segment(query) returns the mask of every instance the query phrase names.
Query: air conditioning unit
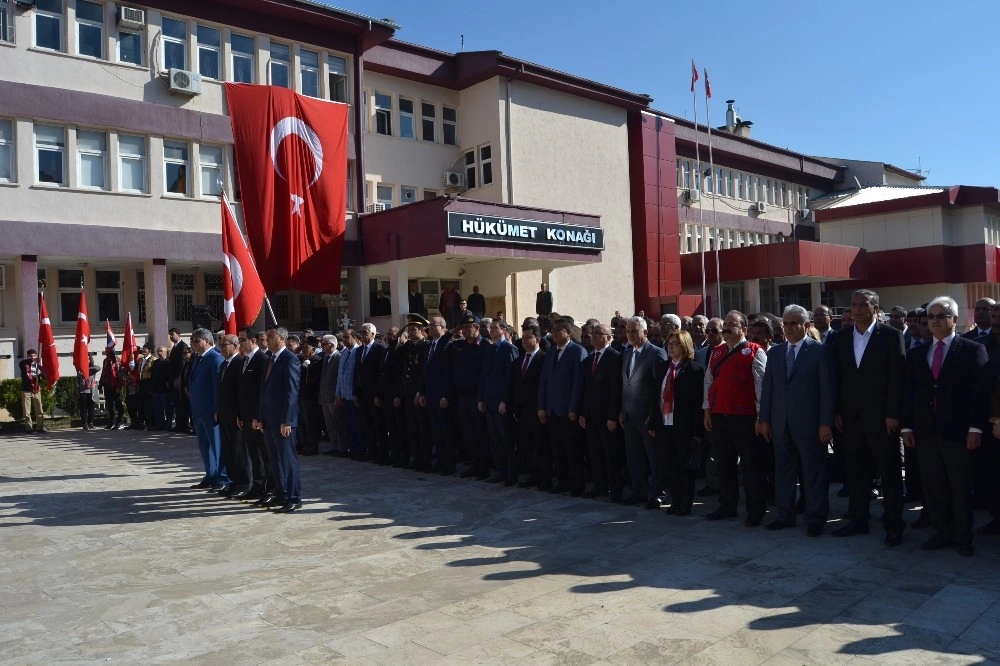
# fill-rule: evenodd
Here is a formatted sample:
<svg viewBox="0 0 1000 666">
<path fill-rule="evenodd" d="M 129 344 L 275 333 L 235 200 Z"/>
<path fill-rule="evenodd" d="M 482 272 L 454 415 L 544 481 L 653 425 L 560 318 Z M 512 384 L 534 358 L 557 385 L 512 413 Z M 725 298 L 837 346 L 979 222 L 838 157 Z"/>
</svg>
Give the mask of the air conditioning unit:
<svg viewBox="0 0 1000 666">
<path fill-rule="evenodd" d="M 701 197 L 700 196 L 700 191 L 697 189 L 688 189 L 686 192 L 686 197 L 688 202 L 691 203 L 699 202 Z"/>
<path fill-rule="evenodd" d="M 6 286 L 6 265 L 0 265 L 0 291 L 5 290 Z"/>
<path fill-rule="evenodd" d="M 144 29 L 145 25 L 145 14 L 144 10 L 138 8 L 125 6 L 120 6 L 117 15 L 117 25 L 124 28 L 140 29 Z"/>
<path fill-rule="evenodd" d="M 170 69 L 168 75 L 168 83 L 170 92 L 188 95 L 192 96 L 201 94 L 201 84 L 202 82 L 200 73 L 177 69 Z"/>
<path fill-rule="evenodd" d="M 811 221 L 813 213 L 809 208 L 804 208 L 799 210 L 801 220 L 806 221 Z"/>
<path fill-rule="evenodd" d="M 408 190 L 401 193 L 401 199 L 403 203 L 412 203 L 414 200 L 414 191 Z"/>
<path fill-rule="evenodd" d="M 758 201 L 755 203 L 754 210 L 759 214 L 763 213 L 767 211 L 766 203 L 762 201 Z"/>
<path fill-rule="evenodd" d="M 381 212 L 388 209 L 390 207 L 386 204 L 382 203 L 377 203 L 373 204 L 368 204 L 365 208 L 365 213 L 374 213 Z"/>
<path fill-rule="evenodd" d="M 443 183 L 445 188 L 466 188 L 465 174 L 458 172 L 445 172 L 443 175 Z"/>
</svg>

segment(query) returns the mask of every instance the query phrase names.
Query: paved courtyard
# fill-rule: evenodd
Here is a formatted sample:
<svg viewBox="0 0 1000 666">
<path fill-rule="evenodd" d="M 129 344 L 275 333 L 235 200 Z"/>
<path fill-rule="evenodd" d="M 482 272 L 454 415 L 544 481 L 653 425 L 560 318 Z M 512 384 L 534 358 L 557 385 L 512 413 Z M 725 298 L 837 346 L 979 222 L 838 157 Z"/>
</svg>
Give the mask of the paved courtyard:
<svg viewBox="0 0 1000 666">
<path fill-rule="evenodd" d="M 293 515 L 275 515 L 187 488 L 200 478 L 196 440 L 180 435 L 100 431 L 0 438 L 0 662 L 14 664 L 86 663 L 325 664 L 501 664 L 835 664 L 1000 663 L 1000 540 L 978 539 L 976 557 L 964 559 L 949 551 L 927 554 L 917 548 L 927 532 L 906 531 L 903 546 L 886 551 L 876 530 L 868 537 L 807 539 L 800 528 L 773 533 L 732 520 L 716 523 L 594 501 L 415 473 L 322 456 L 303 459 L 304 509 Z M 842 514 L 845 500 L 834 500 L 832 515 Z"/>
</svg>

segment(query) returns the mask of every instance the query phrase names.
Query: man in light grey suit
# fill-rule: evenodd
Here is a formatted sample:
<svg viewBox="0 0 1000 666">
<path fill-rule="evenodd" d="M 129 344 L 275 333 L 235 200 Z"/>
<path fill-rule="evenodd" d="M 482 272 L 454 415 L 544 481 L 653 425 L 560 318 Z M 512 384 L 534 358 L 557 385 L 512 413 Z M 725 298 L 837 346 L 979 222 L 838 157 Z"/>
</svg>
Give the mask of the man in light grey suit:
<svg viewBox="0 0 1000 666">
<path fill-rule="evenodd" d="M 776 519 L 767 525 L 767 530 L 778 530 L 795 525 L 795 501 L 798 461 L 801 461 L 804 510 L 808 536 L 814 537 L 821 534 L 828 515 L 828 482 L 826 470 L 827 445 L 831 439 L 835 407 L 833 368 L 829 347 L 805 335 L 806 325 L 810 318 L 809 312 L 801 306 L 791 305 L 784 309 L 782 324 L 786 341 L 769 349 L 760 402 L 760 434 L 774 445 Z"/>
<path fill-rule="evenodd" d="M 656 497 L 661 488 L 650 488 L 649 479 L 651 470 L 657 469 L 657 453 L 654 439 L 649 436 L 646 422 L 649 416 L 651 400 L 656 397 L 659 387 L 654 375 L 658 363 L 668 361 L 665 350 L 651 344 L 647 337 L 647 322 L 643 317 L 634 316 L 627 320 L 626 333 L 630 346 L 622 356 L 622 406 L 619 420 L 623 428 L 626 446 L 626 457 L 632 483 L 632 491 L 622 502 L 627 505 L 643 503 L 646 509 L 660 508 Z"/>
</svg>

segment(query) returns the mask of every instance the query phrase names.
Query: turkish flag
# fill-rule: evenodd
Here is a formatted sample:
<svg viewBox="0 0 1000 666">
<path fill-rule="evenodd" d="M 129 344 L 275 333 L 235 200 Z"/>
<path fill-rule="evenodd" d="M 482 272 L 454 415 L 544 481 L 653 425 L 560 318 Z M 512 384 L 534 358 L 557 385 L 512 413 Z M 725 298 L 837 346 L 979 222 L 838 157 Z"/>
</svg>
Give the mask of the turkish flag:
<svg viewBox="0 0 1000 666">
<path fill-rule="evenodd" d="M 73 354 L 74 366 L 82 374 L 84 378 L 89 378 L 90 358 L 89 353 L 90 329 L 84 292 L 81 290 Z"/>
<path fill-rule="evenodd" d="M 699 80 L 699 76 L 696 65 L 694 60 L 692 58 L 691 65 L 692 68 L 691 73 L 691 92 L 694 93 L 695 91 L 695 83 Z"/>
<path fill-rule="evenodd" d="M 114 350 L 116 346 L 116 340 L 112 328 L 111 329 L 109 318 L 106 321 L 106 349 Z"/>
<path fill-rule="evenodd" d="M 227 198 L 223 194 L 221 198 L 222 221 L 223 279 L 225 330 L 227 334 L 237 334 L 238 329 L 251 325 L 256 319 L 266 294 L 262 283 L 248 248 L 239 229 Z"/>
<path fill-rule="evenodd" d="M 708 72 L 706 67 L 704 70 L 705 82 L 705 87 L 706 99 L 711 99 L 711 89 Z"/>
<path fill-rule="evenodd" d="M 44 299 L 44 295 L 40 294 L 39 315 L 39 330 L 38 347 L 43 373 L 50 391 L 60 377 L 58 355 L 56 348 L 52 326 Z"/>
<path fill-rule="evenodd" d="M 293 288 L 308 292 L 339 294 L 345 228 L 348 124 L 348 105 L 302 96 L 282 87 L 226 83 L 226 91 L 231 119 L 248 238 L 263 284 L 270 293 Z"/>
<path fill-rule="evenodd" d="M 133 367 L 134 362 L 134 356 L 138 350 L 137 347 L 130 312 L 127 315 L 124 333 L 122 351 L 120 361 L 123 366 Z"/>
</svg>

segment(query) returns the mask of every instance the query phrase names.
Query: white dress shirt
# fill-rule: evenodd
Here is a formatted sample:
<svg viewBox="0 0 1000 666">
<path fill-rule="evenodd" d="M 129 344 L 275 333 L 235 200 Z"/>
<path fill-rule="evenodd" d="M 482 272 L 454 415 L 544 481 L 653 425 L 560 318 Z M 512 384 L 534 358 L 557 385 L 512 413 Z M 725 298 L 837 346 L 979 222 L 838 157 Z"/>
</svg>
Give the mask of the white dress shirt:
<svg viewBox="0 0 1000 666">
<path fill-rule="evenodd" d="M 874 319 L 871 325 L 864 333 L 859 332 L 856 326 L 852 326 L 853 332 L 853 341 L 854 355 L 856 363 L 856 367 L 859 367 L 865 351 L 878 321 Z"/>
</svg>

